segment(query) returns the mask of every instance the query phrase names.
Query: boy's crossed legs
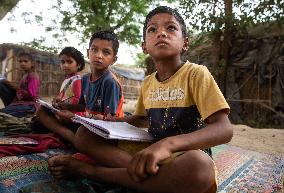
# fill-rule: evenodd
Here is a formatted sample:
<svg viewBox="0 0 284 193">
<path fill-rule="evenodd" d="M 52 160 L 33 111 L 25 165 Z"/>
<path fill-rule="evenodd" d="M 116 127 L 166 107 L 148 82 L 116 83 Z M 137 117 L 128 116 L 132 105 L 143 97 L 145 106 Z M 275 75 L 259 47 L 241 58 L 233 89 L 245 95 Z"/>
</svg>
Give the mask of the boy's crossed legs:
<svg viewBox="0 0 284 193">
<path fill-rule="evenodd" d="M 36 115 L 39 120 L 43 125 L 45 127 L 51 131 L 57 134 L 62 137 L 66 140 L 70 142 L 72 145 L 74 142 L 75 136 L 74 131 L 73 131 L 66 126 L 62 121 L 61 123 L 57 117 L 56 119 L 56 116 L 44 107 L 40 106 L 37 111 L 36 114 Z M 67 125 L 71 127 L 71 124 Z"/>
<path fill-rule="evenodd" d="M 132 158 L 130 154 L 116 146 L 116 144 L 106 140 L 94 134 L 84 127 L 80 127 L 75 136 L 75 145 L 81 152 L 86 154 L 93 158 L 97 164 L 93 165 L 81 161 L 69 156 L 58 156 L 50 158 L 49 163 L 50 170 L 54 177 L 60 178 L 74 175 L 78 175 L 92 179 L 117 184 L 144 192 L 181 193 L 207 192 L 209 190 L 212 192 L 216 192 L 216 188 L 214 164 L 211 158 L 205 153 L 199 150 L 194 150 L 188 151 L 169 162 L 159 167 L 158 175 L 150 176 L 145 180 L 141 182 L 135 182 L 130 176 L 127 171 L 127 168 Z"/>
</svg>

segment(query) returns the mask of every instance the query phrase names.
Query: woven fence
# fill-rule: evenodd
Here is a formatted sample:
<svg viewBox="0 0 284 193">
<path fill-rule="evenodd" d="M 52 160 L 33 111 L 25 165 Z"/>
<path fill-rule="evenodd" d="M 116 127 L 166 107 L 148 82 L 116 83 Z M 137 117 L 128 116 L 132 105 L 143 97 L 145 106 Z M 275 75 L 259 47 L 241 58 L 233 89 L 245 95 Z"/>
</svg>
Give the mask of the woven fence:
<svg viewBox="0 0 284 193">
<path fill-rule="evenodd" d="M 65 77 L 63 72 L 61 71 L 57 54 L 53 54 L 48 52 L 39 51 L 33 48 L 12 44 L 0 44 L 0 74 L 6 76 L 7 79 L 17 85 L 23 74 L 23 73 L 19 67 L 18 59 L 17 57 L 19 53 L 24 52 L 30 53 L 34 56 L 35 62 L 35 70 L 38 74 L 40 78 L 41 84 L 40 92 L 40 96 L 53 96 L 57 94 L 60 88 L 61 84 Z M 111 67 L 112 70 L 119 80 L 123 87 L 124 95 L 126 99 L 137 99 L 142 81 L 144 77 L 144 72 L 140 69 L 131 69 L 124 67 L 119 67 L 119 64 Z M 85 69 L 79 73 L 84 74 L 90 72 L 90 65 L 86 62 Z"/>
<path fill-rule="evenodd" d="M 49 96 L 57 94 L 60 88 L 60 86 L 64 78 L 64 75 L 60 68 L 58 57 L 56 54 L 49 53 L 36 50 L 36 49 L 25 46 L 21 46 L 12 44 L 0 44 L 0 63 L 1 75 L 5 75 L 8 80 L 17 85 L 19 81 L 22 77 L 24 72 L 19 68 L 18 58 L 17 57 L 19 53 L 24 52 L 32 54 L 34 56 L 35 64 L 35 70 L 38 74 L 40 78 L 41 83 L 40 94 L 42 96 Z"/>
</svg>

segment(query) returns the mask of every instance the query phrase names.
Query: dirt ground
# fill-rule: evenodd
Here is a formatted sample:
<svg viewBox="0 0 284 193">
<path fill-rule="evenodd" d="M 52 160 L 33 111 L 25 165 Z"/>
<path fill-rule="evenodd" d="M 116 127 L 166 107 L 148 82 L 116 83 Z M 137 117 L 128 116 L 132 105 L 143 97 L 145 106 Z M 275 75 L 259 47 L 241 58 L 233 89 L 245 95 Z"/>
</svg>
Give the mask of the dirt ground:
<svg viewBox="0 0 284 193">
<path fill-rule="evenodd" d="M 265 128 L 258 129 L 260 128 L 252 128 L 245 125 L 234 125 L 234 134 L 233 138 L 229 144 L 247 149 L 256 151 L 260 152 L 271 153 L 280 153 L 284 154 L 284 128 L 282 129 Z"/>
<path fill-rule="evenodd" d="M 245 125 L 234 125 L 234 135 L 230 143 L 229 144 L 243 148 L 260 152 L 271 153 L 280 153 L 284 154 L 284 128 L 282 129 L 265 128 L 258 129 L 260 128 L 252 128 Z M 133 112 L 133 109 L 135 109 L 135 101 L 127 101 L 124 105 L 124 110 L 128 112 Z M 50 101 L 50 98 L 44 97 L 44 100 Z M 4 107 L 3 106 L 1 99 L 0 102 L 0 108 Z"/>
<path fill-rule="evenodd" d="M 229 144 L 243 148 L 260 152 L 269 153 L 283 153 L 284 155 L 284 128 L 282 129 L 264 128 L 252 128 L 248 126 L 244 125 L 234 125 L 234 135 L 230 143 Z M 124 105 L 124 110 L 130 112 L 135 108 L 135 101 L 127 101 Z"/>
</svg>

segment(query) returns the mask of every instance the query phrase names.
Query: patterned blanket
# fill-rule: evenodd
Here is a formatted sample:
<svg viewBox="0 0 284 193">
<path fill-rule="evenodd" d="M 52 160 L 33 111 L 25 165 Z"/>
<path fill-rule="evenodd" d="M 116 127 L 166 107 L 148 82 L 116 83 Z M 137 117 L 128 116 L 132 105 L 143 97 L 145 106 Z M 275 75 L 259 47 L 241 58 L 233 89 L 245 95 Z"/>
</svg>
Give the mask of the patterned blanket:
<svg viewBox="0 0 284 193">
<path fill-rule="evenodd" d="M 213 148 L 213 155 L 218 171 L 218 180 L 219 184 L 218 188 L 218 192 L 223 193 L 223 192 L 258 193 L 279 193 L 283 191 L 284 155 L 279 155 L 265 154 L 247 150 L 240 148 L 226 145 L 222 145 Z M 20 192 L 25 193 L 38 192 L 45 193 L 49 192 L 72 193 L 78 192 L 91 193 L 134 193 L 134 191 L 108 184 L 95 183 L 87 180 L 75 181 L 65 181 L 67 180 L 58 181 L 54 180 L 47 171 L 47 164 L 46 160 L 50 157 L 55 155 L 69 153 L 58 149 L 53 149 L 42 153 L 26 155 L 5 157 L 0 159 L 0 193 L 13 193 Z"/>
<path fill-rule="evenodd" d="M 50 192 L 57 193 L 137 193 L 129 189 L 110 184 L 104 183 L 99 183 L 85 179 L 76 181 L 60 180 L 61 181 L 56 180 L 49 174 L 48 169 L 47 162 L 48 158 L 56 155 L 65 154 L 69 154 L 71 153 L 58 149 L 51 149 L 43 153 L 32 154 L 26 155 L 12 156 L 4 157 L 0 159 L 0 192 L 3 193 L 52 193 Z"/>
<path fill-rule="evenodd" d="M 13 133 L 27 133 L 31 132 L 31 129 L 29 127 L 31 120 L 31 118 L 27 118 L 23 117 L 24 118 L 18 118 L 8 114 L 1 112 L 0 113 L 0 132 Z"/>
<path fill-rule="evenodd" d="M 53 178 L 48 174 L 47 169 L 47 164 L 46 160 L 50 157 L 56 155 L 64 153 L 62 150 L 57 149 L 53 150 L 49 150 L 44 153 L 25 155 L 4 157 L 0 159 L 0 192 L 7 193 L 14 193 L 19 192 L 20 189 L 28 185 L 40 182 L 46 182 L 53 181 Z"/>
<path fill-rule="evenodd" d="M 284 155 L 280 155 L 266 154 L 253 151 L 247 150 L 237 147 L 225 145 L 221 145 L 213 148 L 213 157 L 215 161 L 217 167 L 218 173 L 218 180 L 219 184 L 218 188 L 218 192 L 227 192 L 255 193 L 270 193 L 283 192 L 284 159 Z"/>
</svg>

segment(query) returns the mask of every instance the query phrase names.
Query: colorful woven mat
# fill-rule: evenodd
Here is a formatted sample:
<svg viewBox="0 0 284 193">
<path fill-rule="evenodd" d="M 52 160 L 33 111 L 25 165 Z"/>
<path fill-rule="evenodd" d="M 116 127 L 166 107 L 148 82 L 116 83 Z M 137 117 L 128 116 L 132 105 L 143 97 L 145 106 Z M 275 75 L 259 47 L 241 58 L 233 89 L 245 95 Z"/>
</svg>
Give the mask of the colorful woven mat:
<svg viewBox="0 0 284 193">
<path fill-rule="evenodd" d="M 94 182 L 86 179 L 70 181 L 71 180 L 56 180 L 48 173 L 47 159 L 53 156 L 61 154 L 69 154 L 71 153 L 58 149 L 52 149 L 43 153 L 15 156 L 10 156 L 4 157 L 0 159 L 0 193 L 138 193 L 129 189 L 111 184 Z"/>
<path fill-rule="evenodd" d="M 0 159 L 0 193 L 18 193 L 21 188 L 30 184 L 37 182 L 43 182 L 54 181 L 47 171 L 47 159 L 52 156 L 67 153 L 62 150 L 58 149 L 53 149 L 45 152 L 46 153 L 31 154 L 27 155 L 11 156 L 4 157 Z"/>
<path fill-rule="evenodd" d="M 218 172 L 218 192 L 223 193 L 273 193 L 284 192 L 283 186 L 284 166 L 284 155 L 277 155 L 261 153 L 253 151 L 247 150 L 237 147 L 226 145 L 222 145 L 213 148 L 213 156 Z"/>
<path fill-rule="evenodd" d="M 247 150 L 240 148 L 226 145 L 222 145 L 213 148 L 213 155 L 218 171 L 218 183 L 219 181 L 218 192 L 221 193 L 225 192 L 232 193 L 278 193 L 283 192 L 283 181 L 284 165 L 284 155 L 265 154 Z M 78 192 L 93 193 L 103 192 L 120 193 L 133 193 L 133 191 L 120 187 L 111 186 L 108 184 L 97 184 L 93 182 L 83 181 L 78 182 L 70 181 L 55 181 L 49 173 L 48 173 L 46 160 L 50 157 L 55 155 L 69 153 L 55 148 L 44 153 L 16 156 L 5 157 L 0 159 L 0 192 L 3 193 L 28 193 L 35 192 L 40 193 L 58 192 L 63 193 L 67 192 L 74 193 Z"/>
</svg>

